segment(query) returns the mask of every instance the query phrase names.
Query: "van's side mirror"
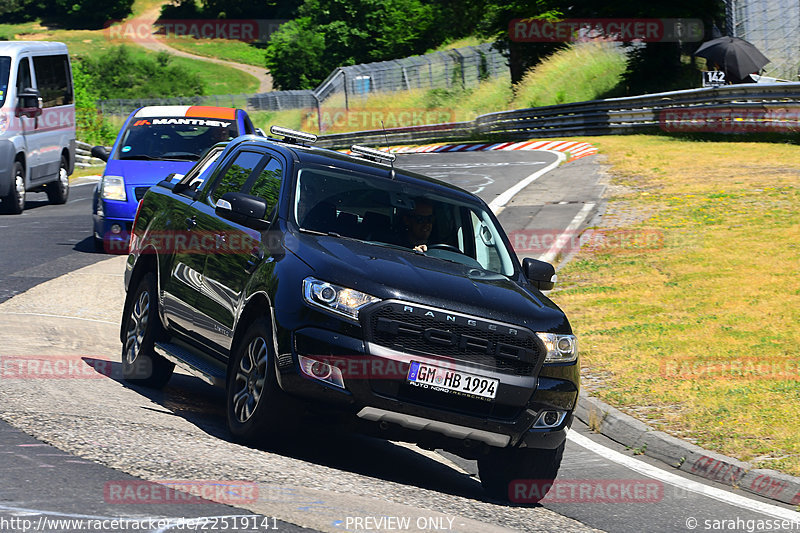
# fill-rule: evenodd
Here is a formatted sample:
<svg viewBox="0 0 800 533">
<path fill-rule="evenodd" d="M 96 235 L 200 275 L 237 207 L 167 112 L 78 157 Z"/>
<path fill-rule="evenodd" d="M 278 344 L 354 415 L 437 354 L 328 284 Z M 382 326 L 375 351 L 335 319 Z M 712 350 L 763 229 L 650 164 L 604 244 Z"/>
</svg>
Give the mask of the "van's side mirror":
<svg viewBox="0 0 800 533">
<path fill-rule="evenodd" d="M 268 213 L 268 204 L 264 199 L 246 194 L 237 192 L 227 192 L 216 203 L 215 208 L 215 212 L 218 216 L 237 223 L 249 228 L 261 231 L 265 230 L 269 227 L 269 223 L 265 220 Z"/>
<path fill-rule="evenodd" d="M 103 146 L 93 146 L 90 152 L 93 157 L 100 159 L 106 162 L 108 161 L 109 155 L 105 147 Z"/>
<path fill-rule="evenodd" d="M 40 101 L 40 95 L 37 89 L 27 88 L 21 91 L 18 96 L 18 105 L 15 111 L 15 116 L 18 117 L 25 116 L 29 118 L 34 118 L 40 116 L 42 113 L 42 109 Z"/>
<path fill-rule="evenodd" d="M 536 287 L 540 290 L 552 290 L 557 280 L 557 276 L 554 267 L 549 263 L 535 259 L 529 258 L 523 259 L 523 271 L 526 278 Z"/>
</svg>

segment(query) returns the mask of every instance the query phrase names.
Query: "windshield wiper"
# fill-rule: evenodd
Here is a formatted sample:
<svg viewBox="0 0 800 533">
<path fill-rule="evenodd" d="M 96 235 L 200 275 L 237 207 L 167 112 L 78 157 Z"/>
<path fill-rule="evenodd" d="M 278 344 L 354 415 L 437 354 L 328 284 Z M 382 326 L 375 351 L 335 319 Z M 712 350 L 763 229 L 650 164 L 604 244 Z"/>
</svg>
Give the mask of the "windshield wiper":
<svg viewBox="0 0 800 533">
<path fill-rule="evenodd" d="M 199 156 L 195 154 L 179 154 L 177 155 L 162 156 L 160 159 L 165 160 L 184 160 L 195 161 L 199 159 Z"/>
<path fill-rule="evenodd" d="M 118 159 L 123 160 L 157 160 L 160 158 L 153 157 L 149 155 L 141 154 L 139 155 L 133 155 L 125 157 L 121 157 Z"/>
</svg>

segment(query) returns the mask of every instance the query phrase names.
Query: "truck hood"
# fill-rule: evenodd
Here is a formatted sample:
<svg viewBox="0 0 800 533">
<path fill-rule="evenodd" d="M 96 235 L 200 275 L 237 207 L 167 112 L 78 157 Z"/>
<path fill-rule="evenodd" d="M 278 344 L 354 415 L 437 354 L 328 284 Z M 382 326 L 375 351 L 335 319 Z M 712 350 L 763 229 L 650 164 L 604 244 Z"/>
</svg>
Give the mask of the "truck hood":
<svg viewBox="0 0 800 533">
<path fill-rule="evenodd" d="M 509 279 L 505 276 L 469 266 L 391 247 L 376 245 L 351 239 L 294 232 L 286 236 L 286 248 L 311 267 L 319 279 L 361 291 L 383 299 L 395 299 L 437 307 L 455 312 L 475 315 L 487 319 L 523 326 L 536 331 L 571 332 L 566 316 L 554 303 L 520 278 Z"/>
</svg>

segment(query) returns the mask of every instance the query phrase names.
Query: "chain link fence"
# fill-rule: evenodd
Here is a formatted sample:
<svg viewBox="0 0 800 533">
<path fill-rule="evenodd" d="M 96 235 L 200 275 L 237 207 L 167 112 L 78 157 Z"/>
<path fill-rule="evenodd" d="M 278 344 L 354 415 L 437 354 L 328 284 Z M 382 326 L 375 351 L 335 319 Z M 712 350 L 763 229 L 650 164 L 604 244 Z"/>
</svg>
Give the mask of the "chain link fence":
<svg viewBox="0 0 800 533">
<path fill-rule="evenodd" d="M 771 62 L 764 67 L 765 75 L 797 82 L 800 71 L 800 3 L 796 0 L 726 0 L 726 12 L 729 35 L 747 40 L 757 47 Z"/>
<path fill-rule="evenodd" d="M 353 99 L 365 99 L 371 94 L 414 89 L 448 89 L 456 87 L 466 88 L 476 86 L 480 81 L 510 75 L 506 60 L 490 43 L 467 47 L 389 61 L 370 63 L 337 68 L 315 90 L 276 91 L 251 95 L 221 95 L 165 98 L 98 100 L 98 109 L 105 115 L 127 115 L 138 107 L 153 105 L 207 105 L 244 108 L 250 111 L 277 111 L 291 109 L 319 109 L 322 104 L 333 105 L 347 109 Z"/>
</svg>

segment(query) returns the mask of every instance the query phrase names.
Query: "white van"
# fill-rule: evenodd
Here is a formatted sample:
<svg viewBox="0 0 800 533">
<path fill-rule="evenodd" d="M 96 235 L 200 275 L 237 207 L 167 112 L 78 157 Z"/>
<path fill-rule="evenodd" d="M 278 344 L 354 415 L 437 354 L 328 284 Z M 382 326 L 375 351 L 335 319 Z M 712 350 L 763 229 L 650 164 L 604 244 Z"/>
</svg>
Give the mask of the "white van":
<svg viewBox="0 0 800 533">
<path fill-rule="evenodd" d="M 75 153 L 75 113 L 73 81 L 67 46 L 63 43 L 30 41 L 26 42 L 0 42 L 0 201 L 0 209 L 17 215 L 25 209 L 25 192 L 46 192 L 51 203 L 62 204 L 67 201 L 69 190 L 69 176 L 74 169 Z"/>
</svg>

